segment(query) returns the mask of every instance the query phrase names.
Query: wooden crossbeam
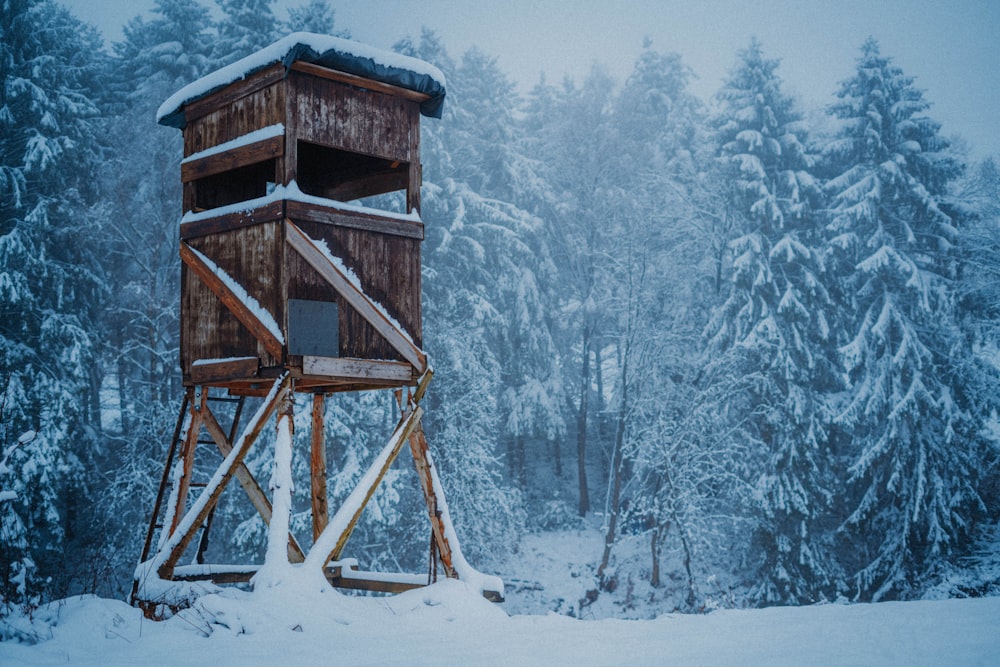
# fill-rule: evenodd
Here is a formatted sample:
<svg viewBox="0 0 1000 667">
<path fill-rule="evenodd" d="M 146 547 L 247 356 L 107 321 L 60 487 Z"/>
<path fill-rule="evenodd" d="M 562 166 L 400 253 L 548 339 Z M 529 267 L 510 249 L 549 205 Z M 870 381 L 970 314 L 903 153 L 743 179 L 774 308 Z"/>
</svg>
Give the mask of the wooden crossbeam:
<svg viewBox="0 0 1000 667">
<path fill-rule="evenodd" d="M 284 152 L 284 135 L 279 135 L 266 138 L 262 140 L 220 152 L 195 160 L 185 161 L 181 166 L 181 179 L 183 183 L 221 173 L 281 156 Z"/>
<path fill-rule="evenodd" d="M 270 524 L 272 513 L 272 504 L 255 478 L 244 462 L 240 461 L 235 467 L 234 474 L 266 525 Z M 227 435 L 212 412 L 206 409 L 202 420 L 206 430 L 212 438 L 223 457 L 227 457 L 232 450 L 232 445 Z M 300 563 L 304 561 L 304 553 L 294 536 L 289 533 L 288 540 L 288 552 L 289 562 Z"/>
<path fill-rule="evenodd" d="M 234 359 L 212 360 L 196 360 L 191 366 L 190 372 L 192 383 L 199 385 L 207 384 L 227 380 L 251 378 L 257 376 L 261 360 L 257 357 L 243 357 Z"/>
<path fill-rule="evenodd" d="M 180 258 L 217 297 L 236 318 L 262 343 L 269 354 L 276 359 L 282 359 L 283 345 L 275 335 L 258 317 L 233 291 L 216 273 L 211 267 L 206 264 L 198 252 L 182 241 L 180 245 Z"/>
<path fill-rule="evenodd" d="M 392 347 L 421 373 L 427 368 L 426 356 L 398 326 L 395 322 L 391 321 L 382 309 L 357 286 L 346 277 L 341 271 L 319 248 L 316 243 L 290 220 L 286 220 L 285 226 L 287 243 L 306 260 L 337 293 L 386 339 Z"/>
<path fill-rule="evenodd" d="M 231 451 L 222 462 L 210 481 L 179 523 L 157 555 L 154 563 L 158 576 L 163 579 L 171 579 L 174 567 L 213 507 L 230 481 L 252 445 L 256 441 L 268 420 L 291 389 L 291 377 L 286 373 L 276 380 L 264 403 L 250 420 Z"/>
<path fill-rule="evenodd" d="M 382 380 L 396 382 L 408 382 L 412 379 L 413 373 L 412 366 L 406 362 L 311 356 L 304 355 L 302 365 L 302 374 L 311 378 L 328 378 L 334 380 L 342 378 L 363 378 L 367 380 Z"/>
</svg>

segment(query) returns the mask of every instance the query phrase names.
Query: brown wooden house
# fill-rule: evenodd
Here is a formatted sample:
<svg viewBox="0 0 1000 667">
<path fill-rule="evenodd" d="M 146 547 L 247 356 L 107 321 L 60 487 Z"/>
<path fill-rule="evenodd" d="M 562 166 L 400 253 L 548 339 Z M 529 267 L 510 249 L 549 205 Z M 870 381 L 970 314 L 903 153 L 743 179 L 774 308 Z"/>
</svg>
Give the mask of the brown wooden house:
<svg viewBox="0 0 1000 667">
<path fill-rule="evenodd" d="M 383 52 L 358 50 L 359 44 L 299 32 L 178 92 L 160 108 L 159 122 L 182 129 L 184 139 L 182 224 L 181 364 L 185 385 L 225 386 L 232 393 L 257 394 L 285 369 L 291 372 L 296 390 L 322 392 L 412 385 L 428 365 L 422 349 L 420 247 L 424 232 L 420 216 L 420 114 L 439 118 L 445 90 L 441 73 L 423 62 Z M 396 191 L 403 213 L 391 213 L 344 202 Z"/>
</svg>

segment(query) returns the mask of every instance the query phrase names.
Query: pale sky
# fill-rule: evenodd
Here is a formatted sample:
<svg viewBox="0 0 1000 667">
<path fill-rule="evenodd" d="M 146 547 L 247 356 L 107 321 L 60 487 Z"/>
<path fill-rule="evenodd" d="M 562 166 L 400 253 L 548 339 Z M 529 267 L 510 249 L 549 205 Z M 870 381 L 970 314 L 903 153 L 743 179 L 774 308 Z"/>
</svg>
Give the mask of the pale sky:
<svg viewBox="0 0 1000 667">
<path fill-rule="evenodd" d="M 527 91 L 544 71 L 549 82 L 558 83 L 566 75 L 581 81 L 594 61 L 603 65 L 621 83 L 628 74 L 647 36 L 656 50 L 678 52 L 698 77 L 691 89 L 706 101 L 717 89 L 738 53 L 755 36 L 762 42 L 766 56 L 782 59 L 779 70 L 788 91 L 798 96 L 804 109 L 832 103 L 838 82 L 850 76 L 864 39 L 872 35 L 880 42 L 883 54 L 892 57 L 925 93 L 932 106 L 930 115 L 942 123 L 944 133 L 967 138 L 975 157 L 1000 156 L 1000 0 L 618 0 L 372 0 L 345 2 L 333 0 L 338 28 L 350 30 L 353 38 L 385 49 L 404 36 L 418 37 L 423 26 L 436 31 L 454 59 L 473 46 L 496 58 L 502 70 Z M 98 26 L 110 42 L 121 38 L 121 24 L 153 6 L 153 0 L 60 0 L 82 19 Z M 303 0 L 277 0 L 274 12 L 283 19 L 287 6 L 302 4 Z"/>
</svg>

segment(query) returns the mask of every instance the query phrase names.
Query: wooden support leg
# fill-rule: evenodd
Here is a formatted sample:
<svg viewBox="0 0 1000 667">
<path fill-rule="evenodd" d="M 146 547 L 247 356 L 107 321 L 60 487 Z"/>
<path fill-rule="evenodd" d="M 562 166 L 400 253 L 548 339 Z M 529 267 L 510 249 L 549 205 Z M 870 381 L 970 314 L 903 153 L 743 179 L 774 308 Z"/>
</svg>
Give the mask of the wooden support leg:
<svg viewBox="0 0 1000 667">
<path fill-rule="evenodd" d="M 314 544 L 328 524 L 327 475 L 326 445 L 324 435 L 324 395 L 316 392 L 313 397 L 311 428 L 311 489 L 313 538 Z"/>
<path fill-rule="evenodd" d="M 164 535 L 172 535 L 185 511 L 193 470 L 194 457 L 200 433 L 203 416 L 207 403 L 207 391 L 203 390 L 198 400 L 191 401 L 188 428 L 180 454 L 181 471 L 180 476 L 175 482 L 176 493 L 172 494 L 173 505 L 171 515 L 164 525 L 168 528 Z"/>
<path fill-rule="evenodd" d="M 183 516 L 165 544 L 160 549 L 154 561 L 154 566 L 160 578 L 171 580 L 175 566 L 209 512 L 215 505 L 251 446 L 259 436 L 265 424 L 277 408 L 280 402 L 290 391 L 290 376 L 286 373 L 274 383 L 263 404 L 249 422 L 244 431 L 198 498 Z"/>
<path fill-rule="evenodd" d="M 189 387 L 186 391 L 168 451 L 164 468 L 139 560 L 139 564 L 145 562 L 149 556 L 152 545 L 152 539 L 156 529 L 165 491 L 170 480 L 170 475 L 177 448 L 182 435 L 183 425 L 189 422 L 189 406 L 194 402 L 194 389 Z M 135 605 L 140 582 L 134 578 L 128 603 Z M 161 530 L 161 544 L 166 538 L 167 530 Z M 176 503 L 173 511 L 176 513 Z"/>
<path fill-rule="evenodd" d="M 431 464 L 427 441 L 421 425 L 418 424 L 410 436 L 409 441 L 416 469 L 427 508 L 432 530 L 432 534 L 437 553 L 447 577 L 457 579 L 458 575 L 453 564 L 452 551 L 447 535 L 444 514 L 441 510 L 438 498 L 441 491 L 436 486 L 434 476 L 431 471 Z"/>
</svg>

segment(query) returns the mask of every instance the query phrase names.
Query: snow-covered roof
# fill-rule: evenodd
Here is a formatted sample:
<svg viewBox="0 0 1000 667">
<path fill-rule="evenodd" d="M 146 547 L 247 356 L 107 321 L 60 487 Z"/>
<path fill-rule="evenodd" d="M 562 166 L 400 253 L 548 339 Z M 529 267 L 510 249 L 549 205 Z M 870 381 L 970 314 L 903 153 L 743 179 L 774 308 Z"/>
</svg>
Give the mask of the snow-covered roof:
<svg viewBox="0 0 1000 667">
<path fill-rule="evenodd" d="M 438 68 L 424 61 L 342 38 L 305 32 L 296 32 L 244 58 L 192 82 L 175 93 L 160 106 L 157 112 L 157 122 L 181 129 L 187 124 L 182 107 L 278 62 L 282 63 L 287 67 L 296 61 L 314 64 L 426 94 L 431 97 L 420 106 L 421 114 L 434 118 L 441 118 L 446 89 L 444 75 Z"/>
</svg>

